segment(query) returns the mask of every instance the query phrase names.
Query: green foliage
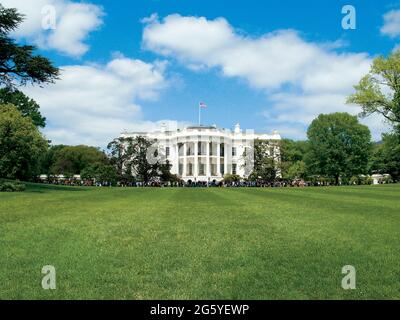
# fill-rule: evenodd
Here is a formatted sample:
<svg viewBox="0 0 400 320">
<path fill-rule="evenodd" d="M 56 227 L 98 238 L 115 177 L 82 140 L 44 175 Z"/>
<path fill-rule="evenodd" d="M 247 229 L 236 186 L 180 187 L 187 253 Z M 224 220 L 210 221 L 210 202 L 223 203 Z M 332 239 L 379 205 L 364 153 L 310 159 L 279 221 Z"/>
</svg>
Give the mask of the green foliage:
<svg viewBox="0 0 400 320">
<path fill-rule="evenodd" d="M 239 175 L 233 174 L 225 174 L 223 178 L 223 182 L 229 184 L 235 182 L 239 182 L 241 181 L 241 177 Z"/>
<path fill-rule="evenodd" d="M 14 105 L 0 105 L 0 177 L 14 179 L 28 180 L 34 178 L 39 172 L 40 157 L 46 152 L 48 145 L 47 141 L 38 130 L 33 123 L 30 118 L 23 117 Z"/>
<path fill-rule="evenodd" d="M 9 88 L 2 88 L 0 91 L 0 104 L 12 104 L 17 107 L 17 109 L 21 112 L 23 116 L 31 118 L 34 124 L 38 127 L 45 127 L 45 123 L 46 119 L 42 116 L 39 110 L 39 106 L 34 100 L 29 98 L 25 94 L 18 90 L 13 90 Z"/>
<path fill-rule="evenodd" d="M 118 175 L 121 180 L 126 180 L 130 177 L 135 176 L 137 180 L 146 183 L 158 177 L 164 173 L 160 172 L 163 170 L 165 175 L 167 168 L 162 166 L 161 162 L 157 160 L 150 164 L 147 159 L 148 155 L 151 155 L 154 142 L 142 136 L 138 136 L 134 138 L 118 138 L 109 143 L 107 147 L 110 151 L 111 158 L 111 162 L 116 165 Z M 152 156 L 157 157 L 157 152 L 155 149 Z"/>
<path fill-rule="evenodd" d="M 400 125 L 400 51 L 398 50 L 389 55 L 387 58 L 381 56 L 374 60 L 369 73 L 362 78 L 358 84 L 354 86 L 356 92 L 348 97 L 347 103 L 360 105 L 363 110 L 360 116 L 367 116 L 376 113 L 383 116 L 395 126 Z"/>
<path fill-rule="evenodd" d="M 159 165 L 159 170 L 160 174 L 159 174 L 161 182 L 170 182 L 172 183 L 177 182 L 181 182 L 181 179 L 176 174 L 172 174 L 170 170 L 172 165 L 170 164 L 169 160 L 166 160 L 166 163 L 162 164 Z"/>
<path fill-rule="evenodd" d="M 0 179 L 0 192 L 16 192 L 25 191 L 26 187 L 25 184 L 24 184 L 17 180 L 16 181 L 12 181 L 3 179 Z"/>
<path fill-rule="evenodd" d="M 95 147 L 81 145 L 76 146 L 54 146 L 50 148 L 47 155 L 44 160 L 47 167 L 44 168 L 45 172 L 49 172 L 53 174 L 62 174 L 67 175 L 80 174 L 83 169 L 91 165 L 99 163 L 104 164 L 108 164 L 108 159 L 105 153 Z"/>
<path fill-rule="evenodd" d="M 113 165 L 101 163 L 94 163 L 82 169 L 80 174 L 82 180 L 95 180 L 96 182 L 105 183 L 109 183 L 113 185 L 117 184 L 118 178 L 118 177 L 116 169 Z"/>
<path fill-rule="evenodd" d="M 307 154 L 306 161 L 310 169 L 312 174 L 321 175 L 334 179 L 337 185 L 340 177 L 349 179 L 351 176 L 361 174 L 367 171 L 371 148 L 371 135 L 368 128 L 358 122 L 357 117 L 344 113 L 334 113 L 326 115 L 321 114 L 313 121 L 308 129 L 307 133 L 309 140 L 309 151 Z"/>
<path fill-rule="evenodd" d="M 374 147 L 372 162 L 371 168 L 373 172 L 384 174 L 390 174 L 394 181 L 400 181 L 400 134 L 395 132 L 393 133 L 389 133 L 383 134 L 382 139 L 382 143 Z"/>
<path fill-rule="evenodd" d="M 279 146 L 277 142 L 273 141 L 256 139 L 254 142 L 254 166 L 253 170 L 249 176 L 249 180 L 252 181 L 261 180 L 267 182 L 271 182 L 275 181 L 278 177 L 279 171 L 280 169 L 279 164 L 280 162 L 279 153 L 276 151 Z"/>
<path fill-rule="evenodd" d="M 287 180 L 301 179 L 305 179 L 307 176 L 307 169 L 306 164 L 304 161 L 300 160 L 293 163 L 289 166 L 283 177 Z"/>
<path fill-rule="evenodd" d="M 308 141 L 295 141 L 288 139 L 282 139 L 280 146 L 280 151 L 281 159 L 280 164 L 282 177 L 286 180 L 291 180 L 301 178 L 305 178 L 307 175 L 307 169 L 304 162 L 304 158 L 308 150 Z"/>
<path fill-rule="evenodd" d="M 33 84 L 53 83 L 58 77 L 59 73 L 59 69 L 53 66 L 51 62 L 46 58 L 39 55 L 34 55 L 35 46 L 26 45 L 19 45 L 7 34 L 16 29 L 23 19 L 23 16 L 14 9 L 6 9 L 0 3 L 0 85 L 5 85 L 9 87 L 15 86 L 15 83 L 23 85 L 29 82 Z"/>
</svg>

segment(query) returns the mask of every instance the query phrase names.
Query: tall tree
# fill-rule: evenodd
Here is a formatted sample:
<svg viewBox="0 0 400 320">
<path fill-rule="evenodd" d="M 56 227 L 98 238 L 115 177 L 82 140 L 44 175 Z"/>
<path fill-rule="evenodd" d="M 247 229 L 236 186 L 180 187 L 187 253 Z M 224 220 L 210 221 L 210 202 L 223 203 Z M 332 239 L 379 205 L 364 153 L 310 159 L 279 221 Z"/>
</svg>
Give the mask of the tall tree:
<svg viewBox="0 0 400 320">
<path fill-rule="evenodd" d="M 374 149 L 371 168 L 372 172 L 384 174 L 390 174 L 395 181 L 400 181 L 400 133 L 387 133 L 383 134 L 383 138 L 381 143 L 377 145 Z"/>
<path fill-rule="evenodd" d="M 274 141 L 256 139 L 254 142 L 254 165 L 253 170 L 250 175 L 249 179 L 254 181 L 259 180 L 266 182 L 273 182 L 279 177 L 281 172 L 280 165 L 280 158 L 279 145 Z"/>
<path fill-rule="evenodd" d="M 307 131 L 309 142 L 309 151 L 306 157 L 306 162 L 311 169 L 313 174 L 322 175 L 334 179 L 337 185 L 339 182 L 340 178 L 349 178 L 355 175 L 366 173 L 368 168 L 368 164 L 371 148 L 371 136 L 369 128 L 359 123 L 357 117 L 346 113 L 334 113 L 332 114 L 320 114 L 317 118 L 313 120 Z"/>
<path fill-rule="evenodd" d="M 286 180 L 291 180 L 301 178 L 306 178 L 307 172 L 306 166 L 304 162 L 304 158 L 308 151 L 308 141 L 295 141 L 288 139 L 282 139 L 280 145 L 280 152 L 281 158 L 280 165 L 282 173 L 282 177 Z"/>
<path fill-rule="evenodd" d="M 16 83 L 22 85 L 28 83 L 37 84 L 50 83 L 55 81 L 58 77 L 59 73 L 59 69 L 53 66 L 51 62 L 46 58 L 42 56 L 33 54 L 36 48 L 30 45 L 18 45 L 8 34 L 16 29 L 23 20 L 23 16 L 16 11 L 18 10 L 11 8 L 4 8 L 0 3 L 0 85 L 4 85 L 12 88 Z"/>
<path fill-rule="evenodd" d="M 139 136 L 134 138 L 131 142 L 130 150 L 132 151 L 130 159 L 130 162 L 138 180 L 146 183 L 150 181 L 154 178 L 159 176 L 160 170 L 160 165 L 161 165 L 159 161 L 150 162 L 148 158 L 149 156 L 158 157 L 156 149 L 153 154 L 151 148 L 155 142 L 154 140 L 150 140 L 142 136 Z"/>
<path fill-rule="evenodd" d="M 397 128 L 400 126 L 400 49 L 390 54 L 387 58 L 382 56 L 374 59 L 369 73 L 362 78 L 358 84 L 354 86 L 356 92 L 348 97 L 347 103 L 360 105 L 362 108 L 361 116 L 367 116 L 376 113 L 381 115 L 384 117 Z"/>
<path fill-rule="evenodd" d="M 156 140 L 150 140 L 142 136 L 138 136 L 134 138 L 127 138 L 121 137 L 113 140 L 107 146 L 110 151 L 111 158 L 111 162 L 116 165 L 119 179 L 124 182 L 129 182 L 135 178 L 140 181 L 146 183 L 150 181 L 154 178 L 159 177 L 166 173 L 166 167 L 161 165 L 161 161 L 157 160 L 158 155 L 156 150 L 152 148 Z M 153 156 L 156 161 L 149 161 L 148 156 Z"/>
<path fill-rule="evenodd" d="M 26 96 L 25 94 L 18 90 L 14 90 L 8 87 L 0 89 L 0 104 L 12 104 L 16 106 L 18 110 L 22 113 L 23 116 L 30 117 L 35 125 L 38 127 L 45 127 L 45 123 L 46 119 L 42 116 L 39 110 L 39 105 L 32 99 Z"/>
<path fill-rule="evenodd" d="M 39 173 L 40 156 L 45 153 L 48 146 L 47 142 L 30 119 L 22 116 L 15 106 L 10 105 L 0 105 L 0 177 L 14 179 L 29 180 Z"/>
</svg>

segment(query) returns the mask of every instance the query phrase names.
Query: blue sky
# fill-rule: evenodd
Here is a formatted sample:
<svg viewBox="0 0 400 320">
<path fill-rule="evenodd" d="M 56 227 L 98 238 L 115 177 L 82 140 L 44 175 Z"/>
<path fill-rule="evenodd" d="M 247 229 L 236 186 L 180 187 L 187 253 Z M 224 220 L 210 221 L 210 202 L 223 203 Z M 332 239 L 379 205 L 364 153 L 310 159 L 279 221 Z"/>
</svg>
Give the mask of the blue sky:
<svg viewBox="0 0 400 320">
<path fill-rule="evenodd" d="M 37 44 L 40 52 L 63 69 L 61 78 L 56 84 L 43 88 L 29 87 L 22 89 L 39 102 L 48 121 L 44 134 L 55 143 L 104 145 L 123 130 L 152 130 L 162 122 L 177 120 L 182 125 L 197 122 L 197 109 L 199 101 L 204 101 L 209 107 L 203 111 L 203 123 L 229 128 L 239 121 L 242 127 L 268 132 L 277 129 L 284 138 L 304 139 L 308 123 L 319 113 L 346 111 L 355 114 L 359 111 L 358 107 L 345 105 L 344 100 L 360 77 L 368 71 L 371 59 L 380 54 L 387 55 L 396 47 L 400 33 L 400 1 L 390 1 L 308 1 L 285 0 L 281 1 L 226 1 L 140 0 L 132 1 L 88 0 L 84 2 L 72 0 L 1 0 L 2 5 L 18 7 L 26 16 L 26 21 L 14 35 L 19 41 Z M 342 6 L 352 4 L 356 10 L 356 30 L 342 29 Z M 370 127 L 376 141 L 387 127 L 377 116 L 361 120 Z M 55 10 L 55 29 L 44 30 L 41 24 L 50 12 L 45 9 L 50 4 Z"/>
</svg>

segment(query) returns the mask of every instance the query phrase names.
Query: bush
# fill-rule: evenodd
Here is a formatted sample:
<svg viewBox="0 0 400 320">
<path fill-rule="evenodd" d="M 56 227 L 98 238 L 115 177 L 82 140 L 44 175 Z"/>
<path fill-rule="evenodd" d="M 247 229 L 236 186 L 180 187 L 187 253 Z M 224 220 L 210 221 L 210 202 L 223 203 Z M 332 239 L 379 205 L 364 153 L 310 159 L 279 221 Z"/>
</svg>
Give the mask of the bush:
<svg viewBox="0 0 400 320">
<path fill-rule="evenodd" d="M 25 184 L 24 184 L 19 181 L 0 180 L 0 192 L 17 192 L 24 191 L 26 188 Z"/>
</svg>

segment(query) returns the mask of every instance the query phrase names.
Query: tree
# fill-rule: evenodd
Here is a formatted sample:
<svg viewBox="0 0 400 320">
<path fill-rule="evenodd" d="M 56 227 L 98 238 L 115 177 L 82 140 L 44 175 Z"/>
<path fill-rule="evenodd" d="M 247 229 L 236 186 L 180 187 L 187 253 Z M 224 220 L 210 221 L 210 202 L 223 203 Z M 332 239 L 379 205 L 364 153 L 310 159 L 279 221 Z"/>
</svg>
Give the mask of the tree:
<svg viewBox="0 0 400 320">
<path fill-rule="evenodd" d="M 304 161 L 300 160 L 295 162 L 290 165 L 285 173 L 284 178 L 289 180 L 300 179 L 306 179 L 307 175 L 307 169 L 306 164 Z"/>
<path fill-rule="evenodd" d="M 135 181 L 134 176 L 138 180 L 146 183 L 157 177 L 160 177 L 163 173 L 165 174 L 166 169 L 158 158 L 157 150 L 152 148 L 156 140 L 149 140 L 141 135 L 134 138 L 129 137 L 127 138 L 122 137 L 115 139 L 109 143 L 107 147 L 110 151 L 111 161 L 116 167 L 120 181 L 125 182 Z M 153 156 L 154 161 L 148 162 L 148 156 Z"/>
<path fill-rule="evenodd" d="M 107 146 L 109 153 L 110 162 L 116 169 L 118 180 L 123 183 L 131 183 L 135 182 L 134 174 L 130 157 L 131 157 L 132 153 L 132 143 L 133 139 L 129 137 L 128 138 L 120 137 L 110 142 Z"/>
<path fill-rule="evenodd" d="M 371 136 L 369 128 L 359 123 L 356 116 L 345 113 L 334 113 L 332 114 L 320 114 L 317 118 L 313 120 L 307 131 L 309 142 L 309 152 L 307 153 L 306 162 L 313 174 L 322 175 L 330 178 L 334 178 L 336 184 L 339 184 L 340 177 L 348 179 L 354 175 L 366 173 L 371 149 Z"/>
<path fill-rule="evenodd" d="M 0 89 L 0 104 L 12 104 L 16 106 L 23 116 L 31 118 L 34 124 L 38 127 L 45 127 L 45 123 L 46 119 L 42 116 L 39 110 L 39 105 L 32 99 L 26 96 L 25 94 L 18 90 L 13 90 L 7 87 Z"/>
<path fill-rule="evenodd" d="M 50 163 L 49 171 L 54 174 L 62 174 L 67 175 L 80 174 L 82 170 L 90 165 L 99 163 L 102 164 L 108 164 L 108 159 L 105 153 L 95 147 L 88 146 L 82 145 L 76 146 L 70 146 L 56 147 L 57 149 L 54 153 L 52 157 L 52 163 Z"/>
<path fill-rule="evenodd" d="M 162 163 L 159 165 L 160 179 L 161 181 L 166 182 L 179 182 L 182 180 L 176 175 L 171 173 L 171 166 L 172 166 L 169 161 L 170 160 L 166 160 L 166 163 Z"/>
<path fill-rule="evenodd" d="M 304 162 L 304 158 L 308 151 L 308 141 L 295 141 L 288 139 L 282 139 L 280 143 L 280 154 L 281 158 L 280 165 L 282 177 L 286 180 L 291 180 L 300 178 L 304 179 L 307 175 L 307 169 Z"/>
<path fill-rule="evenodd" d="M 256 139 L 254 142 L 254 167 L 252 172 L 248 178 L 253 181 L 260 180 L 267 182 L 273 182 L 277 179 L 280 174 L 280 159 L 279 146 L 277 142 L 273 141 Z"/>
<path fill-rule="evenodd" d="M 16 11 L 18 10 L 11 8 L 4 8 L 0 3 L 0 85 L 4 85 L 10 87 L 14 87 L 16 82 L 23 85 L 29 82 L 33 84 L 53 83 L 58 77 L 59 73 L 59 69 L 53 66 L 51 62 L 46 58 L 42 56 L 33 54 L 36 48 L 30 45 L 20 45 L 7 35 L 11 32 L 14 31 L 23 20 L 23 16 Z"/>
<path fill-rule="evenodd" d="M 113 165 L 101 163 L 96 163 L 89 165 L 81 170 L 81 179 L 84 180 L 95 180 L 103 184 L 107 183 L 108 184 L 115 185 L 118 180 L 116 169 Z"/>
<path fill-rule="evenodd" d="M 375 113 L 380 114 L 396 127 L 400 125 L 400 50 L 397 50 L 389 55 L 386 59 L 382 56 L 374 59 L 369 73 L 362 78 L 358 84 L 354 86 L 356 92 L 348 97 L 347 103 L 360 105 L 362 108 L 362 112 L 360 115 L 364 117 Z"/>
<path fill-rule="evenodd" d="M 373 152 L 371 169 L 373 173 L 390 174 L 392 178 L 396 181 L 400 180 L 400 133 L 387 133 L 383 135 L 382 143 L 375 146 Z"/>
<path fill-rule="evenodd" d="M 138 179 L 143 182 L 147 183 L 152 179 L 159 176 L 160 168 L 160 161 L 154 161 L 154 163 L 150 163 L 148 160 L 148 156 L 151 155 L 155 158 L 158 156 L 155 149 L 153 155 L 150 148 L 151 148 L 155 142 L 154 140 L 149 140 L 142 136 L 138 136 L 131 140 L 131 143 L 128 147 L 128 153 L 130 150 L 130 163 Z"/>
<path fill-rule="evenodd" d="M 15 106 L 10 104 L 6 105 L 0 105 L 0 177 L 12 179 L 30 180 L 36 176 L 39 172 L 40 157 L 46 152 L 48 145 L 47 141 L 37 129 L 30 118 L 23 117 L 21 113 Z"/>
<path fill-rule="evenodd" d="M 236 183 L 241 181 L 241 177 L 239 175 L 233 174 L 225 174 L 223 178 L 223 182 L 227 184 L 231 184 L 235 182 Z"/>
</svg>

